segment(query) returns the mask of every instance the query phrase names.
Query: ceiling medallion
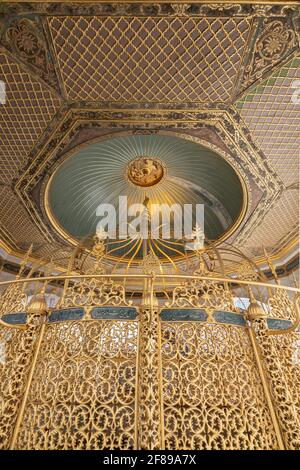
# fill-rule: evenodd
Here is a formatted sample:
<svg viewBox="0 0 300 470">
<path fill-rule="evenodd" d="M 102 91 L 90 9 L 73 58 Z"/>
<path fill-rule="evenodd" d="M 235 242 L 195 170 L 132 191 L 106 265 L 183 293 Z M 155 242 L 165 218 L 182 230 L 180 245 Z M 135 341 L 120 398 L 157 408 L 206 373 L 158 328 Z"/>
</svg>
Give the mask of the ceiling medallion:
<svg viewBox="0 0 300 470">
<path fill-rule="evenodd" d="M 150 187 L 156 185 L 164 178 L 166 171 L 165 166 L 161 160 L 157 158 L 148 157 L 139 157 L 133 160 L 128 164 L 127 169 L 127 177 L 130 182 L 139 187 L 144 188 Z"/>
</svg>

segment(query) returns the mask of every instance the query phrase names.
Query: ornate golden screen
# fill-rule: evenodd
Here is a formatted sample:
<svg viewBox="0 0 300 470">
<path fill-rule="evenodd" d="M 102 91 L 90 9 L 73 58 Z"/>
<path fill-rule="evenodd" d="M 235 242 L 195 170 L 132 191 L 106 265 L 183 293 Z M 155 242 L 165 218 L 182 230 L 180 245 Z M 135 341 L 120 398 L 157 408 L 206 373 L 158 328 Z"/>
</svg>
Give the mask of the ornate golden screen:
<svg viewBox="0 0 300 470">
<path fill-rule="evenodd" d="M 6 309 L 0 324 L 0 365 L 1 417 L 0 424 L 1 448 L 32 449 L 299 449 L 299 362 L 298 351 L 300 336 L 299 331 L 298 290 L 251 281 L 239 280 L 239 289 L 250 289 L 250 305 L 243 314 L 233 304 L 236 287 L 230 279 L 180 275 L 128 274 L 131 280 L 143 280 L 147 294 L 142 301 L 128 300 L 126 289 L 117 280 L 121 275 L 92 274 L 75 276 L 65 293 L 68 305 L 48 310 L 41 294 L 36 294 L 24 311 L 24 303 L 11 299 L 12 287 L 2 294 L 1 303 Z M 72 297 L 71 292 L 77 293 L 81 283 L 86 286 L 87 281 L 96 283 L 107 296 L 96 297 L 84 307 L 78 306 L 78 295 Z M 172 283 L 177 276 L 177 285 L 173 291 L 173 301 L 157 301 L 155 293 L 163 278 L 165 283 Z M 268 286 L 268 304 L 258 304 L 251 290 L 261 290 Z M 209 290 L 203 295 L 203 289 L 209 282 Z M 265 314 L 260 305 L 268 305 Z M 47 283 L 54 278 L 44 278 Z M 10 304 L 16 309 L 13 313 Z"/>
</svg>

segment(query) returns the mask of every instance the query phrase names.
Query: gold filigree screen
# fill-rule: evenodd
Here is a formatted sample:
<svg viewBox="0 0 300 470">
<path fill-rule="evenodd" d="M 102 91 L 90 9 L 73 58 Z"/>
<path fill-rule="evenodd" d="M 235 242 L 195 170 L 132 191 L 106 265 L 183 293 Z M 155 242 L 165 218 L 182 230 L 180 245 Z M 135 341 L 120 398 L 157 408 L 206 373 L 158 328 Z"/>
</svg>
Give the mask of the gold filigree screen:
<svg viewBox="0 0 300 470">
<path fill-rule="evenodd" d="M 16 449 L 133 449 L 135 445 L 135 410 L 137 338 L 138 324 L 134 321 L 101 321 L 59 323 L 47 325 L 29 394 L 22 423 L 19 432 Z"/>
<path fill-rule="evenodd" d="M 162 354 L 165 430 L 166 449 L 207 449 L 211 450 L 230 449 L 277 449 L 278 445 L 258 370 L 255 364 L 254 354 L 245 328 L 230 325 L 208 324 L 204 325 L 196 322 L 163 322 L 162 333 Z"/>
<path fill-rule="evenodd" d="M 123 449 L 187 449 L 299 449 L 300 421 L 299 371 L 300 367 L 299 291 L 294 288 L 273 287 L 254 281 L 239 280 L 240 288 L 250 289 L 250 306 L 243 312 L 237 308 L 234 301 L 235 287 L 228 278 L 222 280 L 211 277 L 206 292 L 207 277 L 194 276 L 174 288 L 168 302 L 155 299 L 153 275 L 144 275 L 148 294 L 142 302 L 127 299 L 125 286 L 104 274 L 92 274 L 102 286 L 118 287 L 118 296 L 113 304 L 107 304 L 106 299 L 97 298 L 98 305 L 78 306 L 78 297 L 68 297 L 68 306 L 63 305 L 63 296 L 57 309 L 48 311 L 40 296 L 22 312 L 23 304 L 19 303 L 18 312 L 12 313 L 7 303 L 11 295 L 11 288 L 2 294 L 1 304 L 8 307 L 0 322 L 0 447 L 4 449 L 95 449 L 102 450 Z M 253 296 L 251 288 L 269 296 L 267 301 L 258 303 Z M 86 275 L 79 275 L 73 288 L 86 281 Z M 193 299 L 192 303 L 186 304 L 187 299 Z"/>
<path fill-rule="evenodd" d="M 291 395 L 291 400 L 295 408 L 300 423 L 300 331 L 297 332 L 278 336 L 271 339 L 276 350 L 280 353 L 278 356 L 282 373 Z"/>
</svg>

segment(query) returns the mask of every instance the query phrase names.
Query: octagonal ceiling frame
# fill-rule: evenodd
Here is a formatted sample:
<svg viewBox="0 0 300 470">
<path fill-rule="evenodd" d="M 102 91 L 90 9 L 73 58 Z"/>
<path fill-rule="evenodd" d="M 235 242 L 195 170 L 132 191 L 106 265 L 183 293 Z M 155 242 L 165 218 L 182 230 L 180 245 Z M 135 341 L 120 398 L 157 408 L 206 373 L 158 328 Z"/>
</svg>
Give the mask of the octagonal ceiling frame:
<svg viewBox="0 0 300 470">
<path fill-rule="evenodd" d="M 259 221 L 281 194 L 283 185 L 268 163 L 264 156 L 251 141 L 247 129 L 240 120 L 238 115 L 233 109 L 201 111 L 189 110 L 142 110 L 108 110 L 75 108 L 67 111 L 62 122 L 57 125 L 52 135 L 36 154 L 35 158 L 23 173 L 16 184 L 15 190 L 22 202 L 30 213 L 35 223 L 43 233 L 47 232 L 49 239 L 56 240 L 49 232 L 49 226 L 45 223 L 43 215 L 32 198 L 32 190 L 52 166 L 54 161 L 62 157 L 78 131 L 84 127 L 89 128 L 94 127 L 121 132 L 126 130 L 135 133 L 155 133 L 161 131 L 168 131 L 177 133 L 181 130 L 191 131 L 205 127 L 215 130 L 239 166 L 239 171 L 252 179 L 262 192 L 262 197 L 253 214 L 247 213 L 245 229 L 248 236 L 239 236 L 238 243 L 244 242 Z M 185 135 L 185 137 L 196 142 L 198 137 Z"/>
</svg>

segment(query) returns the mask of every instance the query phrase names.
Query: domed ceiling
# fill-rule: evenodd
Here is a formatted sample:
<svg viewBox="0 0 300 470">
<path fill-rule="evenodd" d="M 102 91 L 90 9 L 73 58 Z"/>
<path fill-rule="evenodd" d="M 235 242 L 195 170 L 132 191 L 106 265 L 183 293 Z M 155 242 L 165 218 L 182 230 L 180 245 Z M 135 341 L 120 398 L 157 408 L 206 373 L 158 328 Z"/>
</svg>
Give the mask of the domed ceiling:
<svg viewBox="0 0 300 470">
<path fill-rule="evenodd" d="M 60 233 L 72 240 L 81 240 L 96 233 L 96 229 L 99 218 L 96 213 L 99 204 L 108 203 L 114 205 L 118 216 L 119 196 L 127 196 L 129 205 L 135 203 L 142 203 L 146 200 L 153 204 L 194 204 L 204 204 L 204 228 L 206 239 L 217 240 L 225 237 L 241 219 L 246 203 L 246 197 L 241 180 L 231 165 L 213 151 L 201 145 L 182 138 L 166 135 L 129 135 L 111 138 L 100 142 L 91 143 L 76 151 L 59 166 L 52 176 L 47 186 L 45 197 L 49 217 Z M 138 177 L 144 169 L 143 165 L 154 169 L 153 177 Z M 144 163 L 140 163 L 142 156 Z"/>
<path fill-rule="evenodd" d="M 5 88 L 5 103 L 0 99 L 0 249 L 17 257 L 24 254 L 32 243 L 35 259 L 44 261 L 56 259 L 59 267 L 64 266 L 72 247 L 65 240 L 81 238 L 95 226 L 94 199 L 109 192 L 111 198 L 127 188 L 142 196 L 165 191 L 168 199 L 183 196 L 196 200 L 206 198 L 206 231 L 208 237 L 220 240 L 223 235 L 259 263 L 264 262 L 263 245 L 273 257 L 288 259 L 298 251 L 299 227 L 299 95 L 300 63 L 299 8 L 296 2 L 276 2 L 276 5 L 238 2 L 177 3 L 115 2 L 53 3 L 41 2 L 2 2 L 0 9 L 0 76 Z M 126 159 L 134 160 L 134 145 L 127 140 L 162 142 L 174 131 L 173 136 L 186 137 L 171 153 L 155 155 L 162 163 L 161 182 L 142 190 L 120 170 L 126 166 Z M 193 141 L 214 143 L 216 152 L 225 152 L 245 182 L 249 198 L 245 197 L 239 217 L 239 195 L 234 196 L 235 182 L 225 185 L 225 161 L 211 155 L 209 168 L 202 166 L 202 158 L 185 165 L 180 154 L 181 147 L 186 158 L 192 159 L 187 149 L 192 149 L 192 143 L 187 142 L 188 135 Z M 44 192 L 46 184 L 61 158 L 76 147 L 84 161 L 90 159 L 92 150 L 99 160 L 83 169 L 75 155 L 59 170 L 52 182 L 57 194 L 49 197 L 48 213 L 53 219 L 51 224 L 44 210 Z M 148 138 L 131 137 L 103 140 L 126 134 L 147 134 Z M 111 165 L 102 171 L 98 166 L 100 158 Z M 75 179 L 62 178 L 69 166 Z M 216 174 L 213 161 L 220 161 L 220 171 Z M 201 157 L 210 152 L 196 146 Z M 84 182 L 78 181 L 76 167 Z M 90 198 L 90 216 L 86 213 Z M 170 178 L 184 178 L 180 183 Z M 62 206 L 60 213 L 57 203 L 58 198 Z M 222 199 L 222 210 L 216 203 Z M 247 211 L 242 218 L 245 204 Z"/>
</svg>

